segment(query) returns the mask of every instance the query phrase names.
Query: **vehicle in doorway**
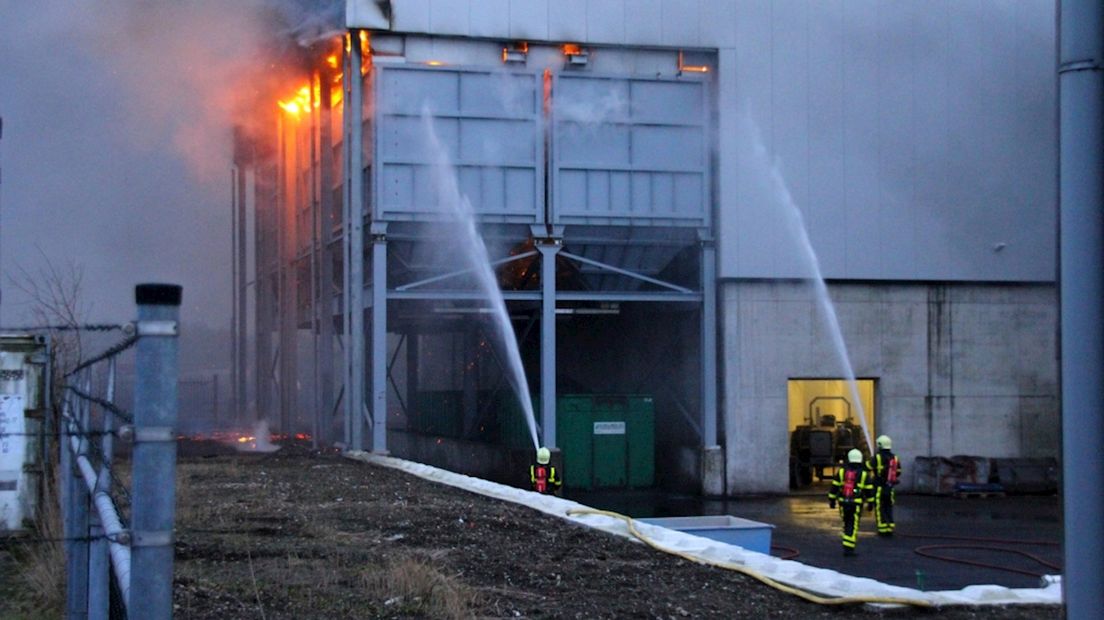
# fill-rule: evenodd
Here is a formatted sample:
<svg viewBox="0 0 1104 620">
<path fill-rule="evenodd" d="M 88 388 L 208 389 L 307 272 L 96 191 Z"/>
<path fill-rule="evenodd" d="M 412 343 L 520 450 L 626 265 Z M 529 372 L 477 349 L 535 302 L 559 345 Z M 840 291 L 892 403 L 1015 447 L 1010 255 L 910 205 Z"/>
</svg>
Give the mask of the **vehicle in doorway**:
<svg viewBox="0 0 1104 620">
<path fill-rule="evenodd" d="M 848 452 L 854 448 L 860 449 L 866 459 L 871 454 L 861 427 L 854 418 L 850 401 L 841 396 L 818 396 L 810 401 L 805 423 L 798 426 L 790 433 L 790 488 L 799 488 L 811 485 L 815 477 L 818 481 L 826 479 L 835 471 L 835 467 L 844 461 Z M 840 419 L 834 414 L 821 411 L 834 404 L 843 414 Z"/>
</svg>

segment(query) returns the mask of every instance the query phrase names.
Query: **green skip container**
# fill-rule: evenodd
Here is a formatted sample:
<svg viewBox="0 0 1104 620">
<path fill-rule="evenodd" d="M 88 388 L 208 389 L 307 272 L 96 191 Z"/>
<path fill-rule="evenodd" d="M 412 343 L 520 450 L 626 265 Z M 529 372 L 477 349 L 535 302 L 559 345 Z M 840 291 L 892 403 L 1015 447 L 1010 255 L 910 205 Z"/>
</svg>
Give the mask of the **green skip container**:
<svg viewBox="0 0 1104 620">
<path fill-rule="evenodd" d="M 638 488 L 654 486 L 655 477 L 655 418 L 653 397 L 645 395 L 604 394 L 567 394 L 557 397 L 557 442 L 563 457 L 563 477 L 565 487 L 580 489 L 609 488 Z M 526 423 L 515 402 L 503 398 L 498 405 L 500 442 L 512 448 L 526 448 L 532 444 Z M 539 402 L 534 402 L 534 408 L 540 418 Z"/>
</svg>

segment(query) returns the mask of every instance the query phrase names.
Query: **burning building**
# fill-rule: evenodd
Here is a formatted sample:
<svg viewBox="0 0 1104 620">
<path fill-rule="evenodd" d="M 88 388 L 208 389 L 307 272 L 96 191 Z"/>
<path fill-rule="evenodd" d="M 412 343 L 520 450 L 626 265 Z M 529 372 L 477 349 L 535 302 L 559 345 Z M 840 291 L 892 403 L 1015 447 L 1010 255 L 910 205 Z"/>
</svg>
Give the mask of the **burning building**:
<svg viewBox="0 0 1104 620">
<path fill-rule="evenodd" d="M 805 477 L 791 447 L 794 429 L 825 424 L 861 437 L 887 432 L 903 458 L 970 453 L 988 457 L 1055 456 L 1058 449 L 1055 268 L 1055 157 L 1053 55 L 1018 52 L 1028 22 L 1053 20 L 1053 8 L 901 4 L 870 12 L 849 4 L 699 1 L 348 0 L 340 30 L 307 43 L 260 129 L 239 136 L 237 154 L 238 385 L 252 365 L 257 412 L 287 433 L 308 432 L 320 439 L 494 477 L 515 450 L 534 448 L 516 392 L 527 383 L 536 415 L 536 443 L 561 449 L 568 485 L 689 488 L 713 495 L 781 491 Z M 502 311 L 480 285 L 474 255 L 490 266 Z M 986 45 L 967 45 L 964 24 L 987 25 Z M 468 204 L 479 235 L 469 238 L 454 203 Z M 515 362 L 499 336 L 496 313 L 517 340 Z M 1025 95 L 1019 105 L 1000 104 L 1011 92 Z M 902 41 L 888 36 L 895 27 L 912 34 Z"/>
</svg>

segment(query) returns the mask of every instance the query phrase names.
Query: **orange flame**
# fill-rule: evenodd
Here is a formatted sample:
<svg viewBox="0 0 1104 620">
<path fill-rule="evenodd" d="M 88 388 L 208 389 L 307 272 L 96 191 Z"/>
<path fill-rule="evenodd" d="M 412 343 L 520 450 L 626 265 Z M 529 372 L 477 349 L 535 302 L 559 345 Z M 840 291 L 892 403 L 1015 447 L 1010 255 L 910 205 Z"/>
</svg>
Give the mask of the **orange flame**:
<svg viewBox="0 0 1104 620">
<path fill-rule="evenodd" d="M 294 116 L 298 116 L 302 112 L 309 111 L 311 106 L 311 89 L 309 85 L 305 85 L 299 89 L 291 100 L 277 102 L 278 106 L 288 113 Z M 317 106 L 317 98 L 314 105 Z"/>
</svg>

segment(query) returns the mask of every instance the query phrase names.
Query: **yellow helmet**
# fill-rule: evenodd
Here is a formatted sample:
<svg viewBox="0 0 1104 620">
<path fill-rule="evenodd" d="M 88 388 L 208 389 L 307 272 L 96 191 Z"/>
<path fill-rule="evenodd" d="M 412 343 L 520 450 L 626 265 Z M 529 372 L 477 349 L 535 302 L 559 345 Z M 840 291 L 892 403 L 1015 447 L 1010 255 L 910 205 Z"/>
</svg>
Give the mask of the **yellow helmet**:
<svg viewBox="0 0 1104 620">
<path fill-rule="evenodd" d="M 886 435 L 881 435 L 876 439 L 876 443 L 879 449 L 891 449 L 892 446 L 892 442 L 890 437 Z"/>
<path fill-rule="evenodd" d="M 540 447 L 537 452 L 537 462 L 540 464 L 548 464 L 550 460 L 550 450 L 545 447 Z"/>
<path fill-rule="evenodd" d="M 861 451 L 857 449 L 851 449 L 848 453 L 847 457 L 849 463 L 863 463 L 863 456 Z"/>
</svg>

